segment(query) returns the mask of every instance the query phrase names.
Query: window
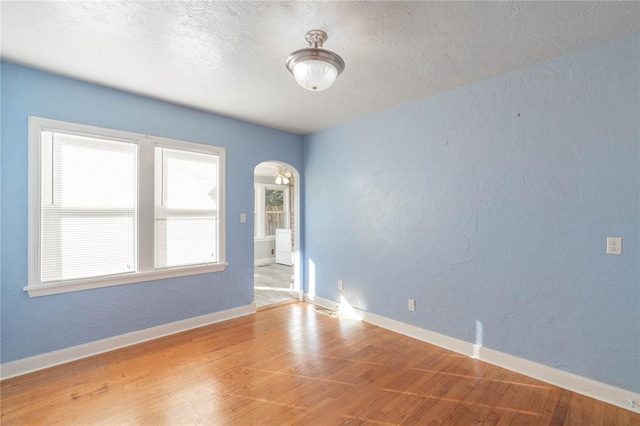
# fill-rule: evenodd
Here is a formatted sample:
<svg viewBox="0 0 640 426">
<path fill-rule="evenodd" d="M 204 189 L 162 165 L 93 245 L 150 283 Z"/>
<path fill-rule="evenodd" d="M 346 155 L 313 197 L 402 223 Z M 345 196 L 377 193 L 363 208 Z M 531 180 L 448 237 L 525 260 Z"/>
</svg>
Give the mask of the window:
<svg viewBox="0 0 640 426">
<path fill-rule="evenodd" d="M 266 189 L 265 192 L 265 236 L 272 236 L 276 234 L 276 229 L 281 228 L 288 228 L 287 217 L 287 211 L 285 211 L 284 196 L 285 190 Z"/>
<path fill-rule="evenodd" d="M 42 283 L 128 273 L 136 270 L 136 224 L 137 182 L 136 175 L 137 151 L 135 143 L 62 133 L 46 130 L 41 132 L 41 174 L 42 178 L 41 197 L 41 279 Z"/>
<path fill-rule="evenodd" d="M 218 156 L 172 149 L 161 147 L 155 147 L 155 237 L 155 268 L 163 268 L 216 262 L 217 246 L 217 180 Z"/>
<path fill-rule="evenodd" d="M 255 225 L 254 234 L 255 238 L 275 238 L 276 229 L 290 229 L 289 198 L 289 187 L 283 185 L 255 184 Z"/>
<path fill-rule="evenodd" d="M 29 209 L 29 281 L 25 289 L 33 296 L 224 270 L 226 266 L 224 253 L 223 224 L 223 177 L 225 150 L 220 148 L 38 118 L 30 116 Z"/>
</svg>

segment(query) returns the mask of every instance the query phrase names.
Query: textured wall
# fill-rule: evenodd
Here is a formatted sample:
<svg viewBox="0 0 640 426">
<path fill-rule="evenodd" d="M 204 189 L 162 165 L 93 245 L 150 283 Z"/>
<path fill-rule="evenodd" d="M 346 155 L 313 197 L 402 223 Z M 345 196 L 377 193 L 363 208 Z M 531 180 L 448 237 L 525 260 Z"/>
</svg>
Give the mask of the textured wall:
<svg viewBox="0 0 640 426">
<path fill-rule="evenodd" d="M 640 391 L 640 163 L 639 150 L 640 36 L 588 49 L 304 137 L 305 245 L 309 290 L 322 297 L 340 301 L 337 279 L 344 279 L 343 298 L 358 308 L 527 359 L 636 392 Z M 623 236 L 623 256 L 605 255 L 605 237 Z M 407 298 L 416 299 L 417 312 L 407 311 Z"/>
<path fill-rule="evenodd" d="M 112 90 L 64 78 L 3 62 L 1 96 L 2 115 L 1 144 L 2 173 L 1 294 L 1 362 L 6 362 L 162 324 L 249 304 L 253 301 L 253 168 L 262 161 L 279 160 L 301 169 L 302 154 L 301 137 L 272 129 Z M 27 154 L 28 114 L 37 116 L 226 147 L 227 151 L 226 232 L 226 252 L 229 265 L 225 272 L 162 280 L 41 297 L 30 299 L 23 289 L 27 282 Z M 240 212 L 247 213 L 248 223 L 239 224 Z"/>
</svg>

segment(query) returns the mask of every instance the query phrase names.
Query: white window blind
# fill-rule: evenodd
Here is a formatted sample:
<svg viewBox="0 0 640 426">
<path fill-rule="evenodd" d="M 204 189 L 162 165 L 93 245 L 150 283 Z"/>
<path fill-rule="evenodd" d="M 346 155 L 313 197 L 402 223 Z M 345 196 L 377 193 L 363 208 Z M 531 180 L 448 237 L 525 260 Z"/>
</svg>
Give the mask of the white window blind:
<svg viewBox="0 0 640 426">
<path fill-rule="evenodd" d="M 45 131 L 41 133 L 42 141 L 41 163 L 42 195 L 41 279 L 43 283 L 82 278 L 89 278 L 135 272 L 136 262 L 137 146 L 133 143 L 58 132 Z"/>
<path fill-rule="evenodd" d="M 218 157 L 214 155 L 160 147 L 155 147 L 155 268 L 168 268 L 180 266 L 214 263 L 218 261 L 217 233 L 218 187 Z"/>
</svg>

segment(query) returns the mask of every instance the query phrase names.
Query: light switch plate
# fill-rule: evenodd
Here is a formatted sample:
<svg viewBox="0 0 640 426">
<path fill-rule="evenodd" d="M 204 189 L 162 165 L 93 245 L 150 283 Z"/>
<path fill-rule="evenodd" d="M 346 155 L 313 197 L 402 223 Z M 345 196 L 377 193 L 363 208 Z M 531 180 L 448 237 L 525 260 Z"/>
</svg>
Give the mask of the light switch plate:
<svg viewBox="0 0 640 426">
<path fill-rule="evenodd" d="M 240 216 L 240 223 L 246 223 L 246 213 L 241 213 Z"/>
</svg>

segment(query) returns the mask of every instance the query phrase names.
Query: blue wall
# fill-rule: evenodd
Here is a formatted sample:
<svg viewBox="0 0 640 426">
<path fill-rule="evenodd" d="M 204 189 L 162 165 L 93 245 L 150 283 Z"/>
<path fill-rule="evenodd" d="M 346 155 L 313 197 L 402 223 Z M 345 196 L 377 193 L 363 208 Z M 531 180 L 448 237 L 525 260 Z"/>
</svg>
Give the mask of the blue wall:
<svg viewBox="0 0 640 426">
<path fill-rule="evenodd" d="M 636 392 L 640 391 L 640 133 L 639 126 L 640 36 L 604 44 L 304 137 L 306 273 L 315 269 L 315 277 L 306 277 L 316 295 L 339 302 L 338 279 L 344 279 L 343 297 L 355 307 L 476 344 L 477 321 L 482 324 L 484 346 Z M 623 256 L 605 255 L 605 237 L 623 236 Z M 417 312 L 407 311 L 407 298 L 416 299 Z"/>
<path fill-rule="evenodd" d="M 1 123 L 1 198 L 1 362 L 6 362 L 154 326 L 249 304 L 253 301 L 253 170 L 258 163 L 268 160 L 280 160 L 293 166 L 301 172 L 302 145 L 300 136 L 77 81 L 3 62 L 1 66 Z M 225 147 L 227 151 L 226 232 L 226 253 L 229 266 L 224 272 L 75 292 L 30 299 L 23 289 L 27 282 L 27 197 L 28 119 L 31 115 Z M 246 224 L 239 224 L 240 212 L 247 213 L 249 219 Z"/>
</svg>

